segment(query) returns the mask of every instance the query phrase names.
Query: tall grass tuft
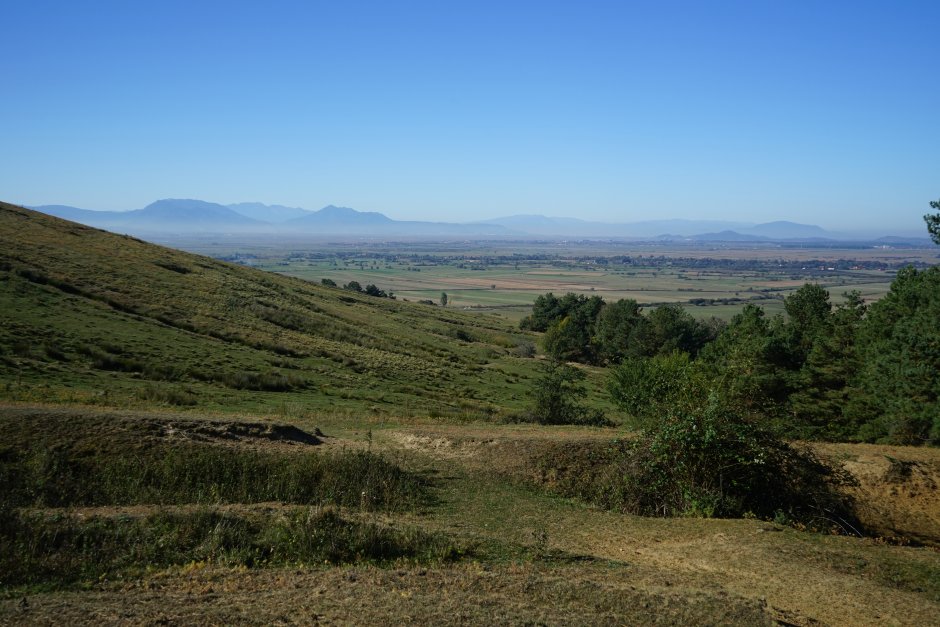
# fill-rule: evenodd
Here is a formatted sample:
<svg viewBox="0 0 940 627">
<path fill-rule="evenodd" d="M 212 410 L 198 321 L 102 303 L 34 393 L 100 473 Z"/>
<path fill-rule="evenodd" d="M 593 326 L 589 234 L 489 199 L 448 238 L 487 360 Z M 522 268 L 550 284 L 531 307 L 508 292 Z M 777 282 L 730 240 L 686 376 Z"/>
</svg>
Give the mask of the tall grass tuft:
<svg viewBox="0 0 940 627">
<path fill-rule="evenodd" d="M 277 501 L 299 504 L 331 504 L 376 510 L 402 510 L 416 507 L 425 499 L 426 490 L 421 481 L 375 454 L 361 450 L 325 454 L 270 452 L 211 445 L 161 445 L 134 453 L 121 451 L 104 454 L 76 451 L 67 446 L 60 445 L 21 452 L 11 449 L 0 451 L 0 476 L 7 490 L 3 500 L 12 505 L 61 507 L 104 505 L 210 503 L 247 503 Z"/>
<path fill-rule="evenodd" d="M 15 585 L 41 583 L 63 583 L 94 580 L 107 576 L 132 575 L 148 568 L 160 568 L 197 562 L 252 567 L 271 565 L 409 561 L 431 563 L 460 559 L 464 551 L 444 535 L 426 533 L 414 528 L 399 529 L 345 519 L 334 511 L 303 507 L 276 514 L 256 515 L 203 508 L 194 511 L 162 512 L 140 517 L 95 517 L 83 519 L 68 514 L 18 513 L 0 506 L 0 588 Z"/>
</svg>

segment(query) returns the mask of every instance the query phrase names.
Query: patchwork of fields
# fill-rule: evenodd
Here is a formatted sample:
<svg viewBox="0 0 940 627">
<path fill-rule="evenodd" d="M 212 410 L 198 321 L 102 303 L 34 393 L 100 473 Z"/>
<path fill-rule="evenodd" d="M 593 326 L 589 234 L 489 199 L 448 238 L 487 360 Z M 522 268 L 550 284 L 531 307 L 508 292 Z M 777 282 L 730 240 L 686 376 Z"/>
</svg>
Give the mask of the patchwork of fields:
<svg viewBox="0 0 940 627">
<path fill-rule="evenodd" d="M 527 315 L 536 296 L 547 292 L 598 295 L 610 302 L 627 297 L 647 306 L 674 303 L 684 304 L 695 317 L 729 319 L 747 302 L 759 303 L 770 315 L 783 312 L 782 299 L 807 282 L 818 283 L 830 291 L 834 303 L 839 303 L 844 292 L 857 289 L 867 302 L 884 296 L 897 269 L 909 263 L 921 266 L 937 263 L 937 255 L 934 249 L 877 247 L 815 248 L 775 245 L 688 245 L 593 242 L 564 243 L 464 243 L 462 248 L 446 243 L 408 243 L 388 244 L 362 243 L 361 248 L 323 242 L 289 242 L 273 246 L 251 241 L 221 244 L 198 241 L 173 242 L 187 249 L 318 283 L 325 278 L 342 285 L 354 280 L 362 285 L 373 284 L 405 300 L 438 302 L 443 291 L 448 295 L 448 306 L 483 312 L 496 312 L 515 321 Z"/>
</svg>

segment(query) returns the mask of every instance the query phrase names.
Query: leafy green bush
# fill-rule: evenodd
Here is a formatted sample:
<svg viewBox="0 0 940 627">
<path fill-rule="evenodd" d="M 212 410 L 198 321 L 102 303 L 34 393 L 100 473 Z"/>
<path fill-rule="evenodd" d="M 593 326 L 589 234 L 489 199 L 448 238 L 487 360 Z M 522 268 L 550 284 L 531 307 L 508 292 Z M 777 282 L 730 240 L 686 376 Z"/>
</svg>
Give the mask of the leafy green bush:
<svg viewBox="0 0 940 627">
<path fill-rule="evenodd" d="M 691 384 L 695 374 L 694 364 L 687 353 L 675 352 L 665 355 L 658 355 L 651 358 L 627 358 L 609 371 L 608 390 L 613 400 L 620 408 L 633 417 L 639 426 L 645 425 L 667 411 L 678 406 L 686 407 L 698 400 L 701 395 L 696 393 L 702 387 Z"/>
<path fill-rule="evenodd" d="M 840 489 L 851 482 L 848 474 L 828 467 L 809 451 L 796 449 L 712 397 L 701 408 L 670 411 L 635 439 L 608 442 L 550 444 L 535 460 L 536 482 L 555 492 L 613 510 L 648 516 L 754 517 L 792 523 L 808 528 L 854 534 L 861 529 L 853 512 L 853 502 Z"/>
<path fill-rule="evenodd" d="M 753 515 L 763 518 L 784 518 L 817 528 L 837 527 L 848 532 L 858 529 L 848 498 L 838 492 L 838 487 L 848 481 L 847 475 L 833 470 L 808 451 L 798 450 L 740 414 L 713 394 L 704 406 L 696 410 L 678 410 L 667 413 L 658 424 L 646 431 L 631 445 L 629 471 L 625 477 L 625 509 L 642 515 L 726 517 Z"/>
</svg>

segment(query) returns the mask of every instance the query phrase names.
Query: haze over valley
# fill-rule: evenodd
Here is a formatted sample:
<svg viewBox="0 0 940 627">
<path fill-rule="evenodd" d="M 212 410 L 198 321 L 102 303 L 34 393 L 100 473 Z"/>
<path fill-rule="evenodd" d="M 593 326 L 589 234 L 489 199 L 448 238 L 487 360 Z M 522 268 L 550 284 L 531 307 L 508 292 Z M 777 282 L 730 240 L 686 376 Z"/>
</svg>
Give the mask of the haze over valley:
<svg viewBox="0 0 940 627">
<path fill-rule="evenodd" d="M 760 224 L 702 219 L 698 220 L 669 219 L 603 223 L 571 218 L 555 218 L 539 215 L 516 215 L 473 222 L 418 221 L 396 220 L 383 214 L 330 205 L 316 211 L 254 202 L 225 205 L 190 199 L 166 199 L 156 201 L 141 209 L 126 211 L 97 211 L 62 205 L 48 205 L 31 207 L 44 213 L 117 232 L 143 235 L 216 233 L 309 235 L 318 237 L 467 238 L 481 239 L 588 238 L 673 241 L 728 242 L 797 241 L 824 243 L 838 241 L 889 241 L 922 244 L 930 243 L 922 231 L 912 232 L 905 230 L 859 233 L 846 224 L 846 231 L 832 232 L 812 224 L 800 224 L 782 220 Z"/>
<path fill-rule="evenodd" d="M 0 625 L 654 625 L 831 626 L 934 625 L 940 616 L 940 46 L 940 2 L 890 2 L 531 2 L 95 2 L 33 1 L 4 3 L 0 151 Z"/>
</svg>

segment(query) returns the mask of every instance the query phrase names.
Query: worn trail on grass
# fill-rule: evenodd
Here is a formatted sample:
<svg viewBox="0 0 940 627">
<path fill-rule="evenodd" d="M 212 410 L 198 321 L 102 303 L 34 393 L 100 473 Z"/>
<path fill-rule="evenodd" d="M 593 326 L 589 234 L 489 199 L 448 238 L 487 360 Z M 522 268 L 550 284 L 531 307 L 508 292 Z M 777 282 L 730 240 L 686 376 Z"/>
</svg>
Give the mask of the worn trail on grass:
<svg viewBox="0 0 940 627">
<path fill-rule="evenodd" d="M 819 535 L 755 520 L 654 519 L 605 511 L 550 494 L 536 484 L 532 461 L 545 447 L 605 442 L 618 434 L 610 429 L 545 428 L 528 425 L 378 425 L 366 434 L 361 425 L 323 420 L 326 437 L 305 423 L 306 433 L 252 417 L 236 420 L 167 414 L 98 411 L 85 419 L 108 433 L 110 446 L 141 445 L 141 440 L 122 438 L 122 427 L 134 425 L 154 440 L 255 448 L 284 453 L 344 447 L 370 449 L 427 478 L 435 499 L 413 511 L 397 512 L 344 511 L 353 518 L 444 532 L 473 549 L 470 559 L 456 564 L 393 567 L 301 565 L 295 568 L 233 569 L 199 563 L 96 581 L 82 589 L 8 592 L 0 598 L 0 624 L 172 623 L 327 624 L 479 624 L 648 624 L 927 625 L 940 616 L 940 554 L 935 549 L 892 546 L 865 539 Z M 900 519 L 906 506 L 921 512 L 918 530 L 937 538 L 934 511 L 940 452 L 932 449 L 881 448 L 852 445 L 827 445 L 819 451 L 857 469 L 859 498 L 885 498 Z M 155 506 L 71 508 L 72 516 L 142 516 L 162 508 Z M 48 413 L 75 420 L 74 410 L 11 408 L 36 437 L 44 432 L 36 418 Z M 218 506 L 245 514 L 275 516 L 288 507 L 282 503 L 234 504 Z"/>
<path fill-rule="evenodd" d="M 623 568 L 613 569 L 612 576 L 629 578 L 634 585 L 649 590 L 717 591 L 756 601 L 765 599 L 773 616 L 793 624 L 827 623 L 864 625 L 907 624 L 932 624 L 940 614 L 940 553 L 933 549 L 891 546 L 864 539 L 807 533 L 761 521 L 684 519 L 650 519 L 593 509 L 570 501 L 545 495 L 522 483 L 525 472 L 525 451 L 539 442 L 516 434 L 506 438 L 493 429 L 488 437 L 448 436 L 446 428 L 427 433 L 390 433 L 392 443 L 424 456 L 430 466 L 439 468 L 442 505 L 433 522 L 453 532 L 503 539 L 530 545 L 544 543 L 547 550 L 564 554 L 618 562 Z M 923 589 L 917 573 L 925 573 L 933 588 Z"/>
</svg>

